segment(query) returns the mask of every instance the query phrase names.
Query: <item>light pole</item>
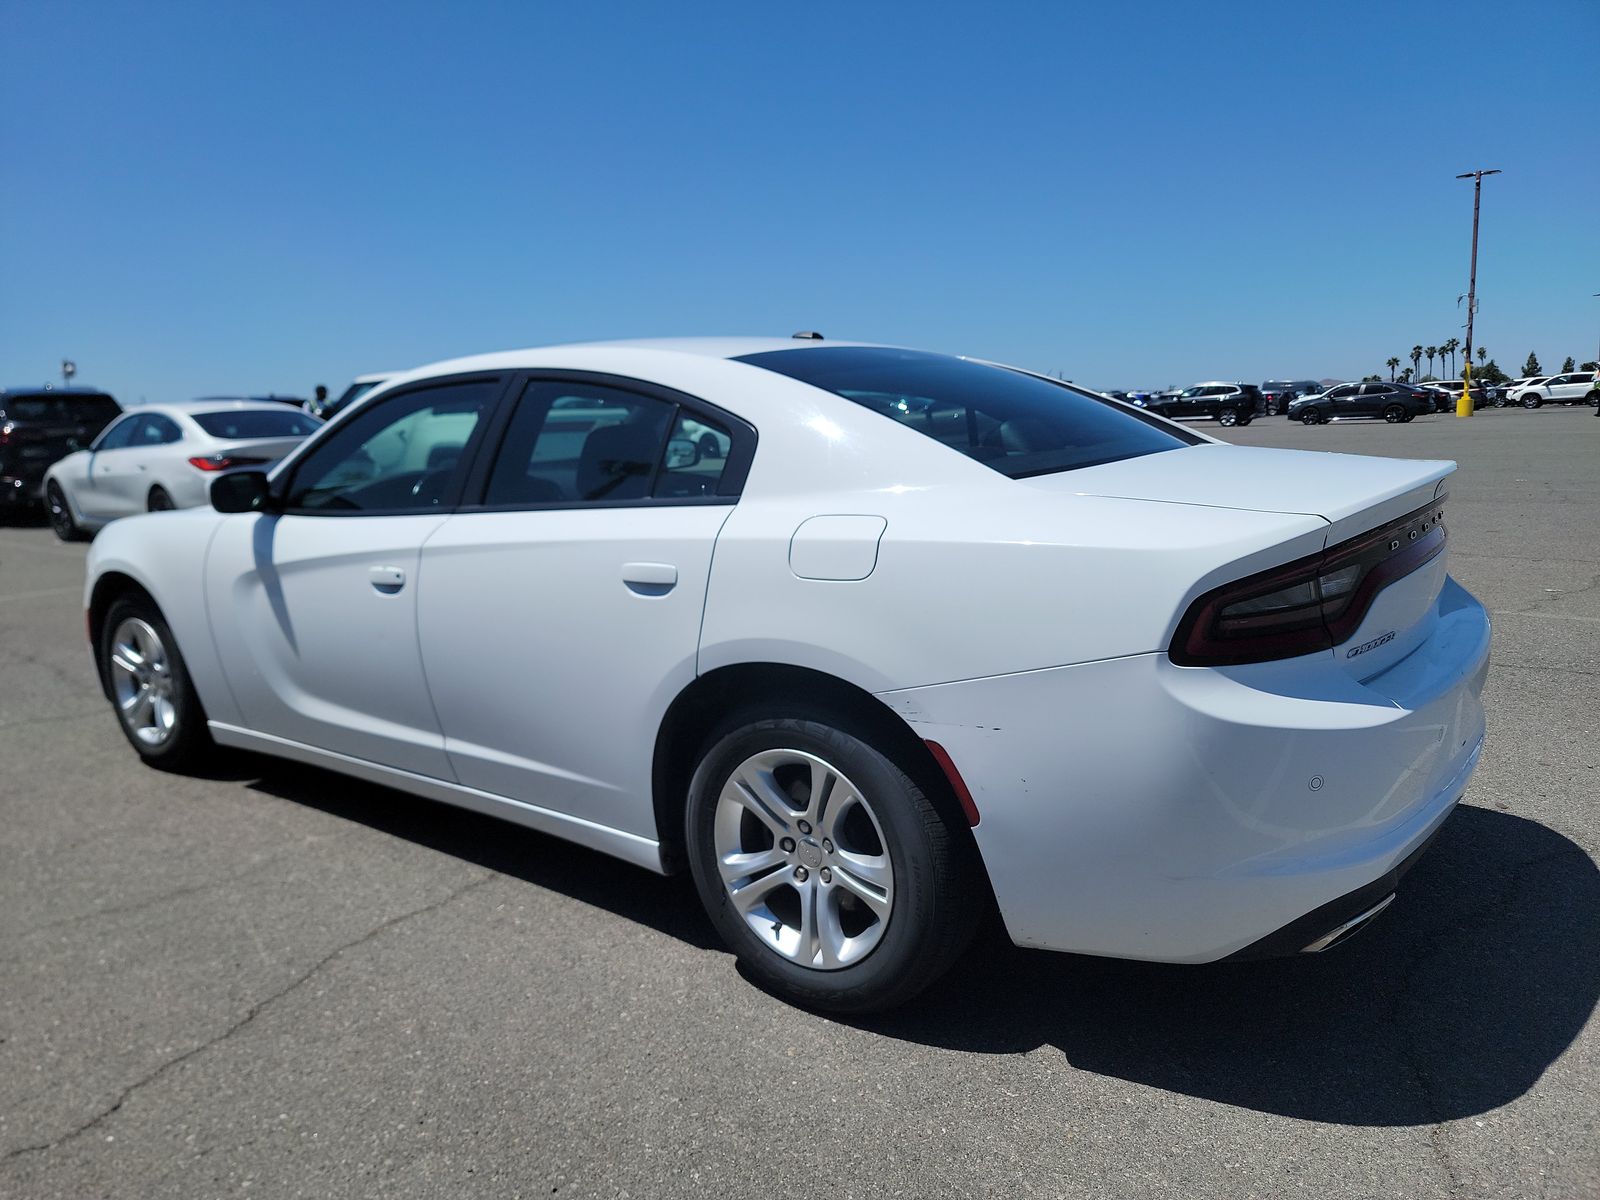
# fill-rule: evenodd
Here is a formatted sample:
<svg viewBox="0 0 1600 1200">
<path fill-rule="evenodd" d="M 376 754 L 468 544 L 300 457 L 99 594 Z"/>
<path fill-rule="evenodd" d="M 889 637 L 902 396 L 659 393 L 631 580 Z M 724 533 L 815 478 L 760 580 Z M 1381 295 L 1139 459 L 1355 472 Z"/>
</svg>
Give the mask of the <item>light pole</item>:
<svg viewBox="0 0 1600 1200">
<path fill-rule="evenodd" d="M 1457 403 L 1456 416 L 1469 418 L 1474 410 L 1470 392 L 1471 363 L 1473 343 L 1473 326 L 1476 306 L 1475 289 L 1481 184 L 1484 176 L 1502 173 L 1499 169 L 1488 170 L 1480 169 L 1458 175 L 1458 179 L 1472 178 L 1474 182 L 1474 207 L 1465 355 L 1465 367 L 1463 377 L 1463 392 Z"/>
</svg>

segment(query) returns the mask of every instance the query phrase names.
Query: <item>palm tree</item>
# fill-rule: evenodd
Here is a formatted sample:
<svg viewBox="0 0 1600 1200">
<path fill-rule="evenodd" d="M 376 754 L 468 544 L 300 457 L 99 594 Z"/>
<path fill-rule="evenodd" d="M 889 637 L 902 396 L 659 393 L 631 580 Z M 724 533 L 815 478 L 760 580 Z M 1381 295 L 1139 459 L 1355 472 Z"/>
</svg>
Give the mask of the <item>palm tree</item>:
<svg viewBox="0 0 1600 1200">
<path fill-rule="evenodd" d="M 1480 368 L 1483 366 L 1487 358 L 1487 352 L 1485 348 L 1481 346 L 1477 349 L 1477 356 L 1480 364 Z"/>
<path fill-rule="evenodd" d="M 1460 340 L 1452 336 L 1445 344 L 1444 349 L 1450 356 L 1451 367 L 1450 368 L 1452 377 L 1456 376 L 1455 357 L 1455 353 L 1460 347 Z"/>
<path fill-rule="evenodd" d="M 1399 377 L 1401 382 L 1409 383 L 1412 381 L 1414 373 L 1412 368 L 1407 368 L 1401 372 Z"/>
<path fill-rule="evenodd" d="M 1413 375 L 1420 375 L 1420 361 L 1423 356 L 1423 347 L 1420 345 L 1414 345 L 1411 351 L 1410 356 L 1413 366 Z"/>
<path fill-rule="evenodd" d="M 1386 360 L 1386 366 L 1388 366 L 1391 372 L 1391 381 L 1395 381 L 1396 376 L 1396 372 L 1399 366 L 1401 360 L 1397 357 L 1392 357 Z"/>
<path fill-rule="evenodd" d="M 1433 375 L 1433 362 L 1439 353 L 1439 348 L 1435 346 L 1428 346 L 1424 352 L 1429 364 L 1428 373 Z"/>
</svg>

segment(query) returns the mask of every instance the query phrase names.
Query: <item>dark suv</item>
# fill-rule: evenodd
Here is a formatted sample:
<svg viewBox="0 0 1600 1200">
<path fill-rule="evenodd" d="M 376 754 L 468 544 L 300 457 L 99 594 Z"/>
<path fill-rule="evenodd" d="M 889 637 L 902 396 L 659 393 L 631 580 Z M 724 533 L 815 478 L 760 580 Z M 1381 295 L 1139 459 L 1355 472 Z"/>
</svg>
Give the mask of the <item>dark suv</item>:
<svg viewBox="0 0 1600 1200">
<path fill-rule="evenodd" d="M 1355 419 L 1381 419 L 1389 423 L 1408 423 L 1417 416 L 1435 412 L 1435 394 L 1421 387 L 1398 383 L 1367 382 L 1339 385 L 1319 395 L 1290 402 L 1289 418 L 1310 425 Z"/>
<path fill-rule="evenodd" d="M 0 388 L 0 509 L 33 504 L 41 500 L 45 470 L 56 461 L 88 445 L 101 430 L 122 411 L 109 394 L 89 389 L 57 388 Z"/>
<path fill-rule="evenodd" d="M 1146 406 L 1148 410 L 1169 418 L 1213 417 L 1225 426 L 1246 425 L 1265 408 L 1260 389 L 1249 383 L 1207 382 L 1185 389 L 1175 397 L 1153 398 Z"/>
</svg>

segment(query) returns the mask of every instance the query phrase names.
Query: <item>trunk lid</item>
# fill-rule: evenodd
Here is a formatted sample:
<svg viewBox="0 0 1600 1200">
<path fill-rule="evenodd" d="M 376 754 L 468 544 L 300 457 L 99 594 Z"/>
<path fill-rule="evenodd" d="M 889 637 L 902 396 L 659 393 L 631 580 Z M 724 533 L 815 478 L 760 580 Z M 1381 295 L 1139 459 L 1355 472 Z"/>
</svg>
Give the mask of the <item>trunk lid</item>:
<svg viewBox="0 0 1600 1200">
<path fill-rule="evenodd" d="M 1078 470 L 1024 479 L 1024 484 L 1055 492 L 1207 507 L 1313 515 L 1329 522 L 1323 547 L 1328 550 L 1427 507 L 1434 511 L 1444 506 L 1444 480 L 1456 469 L 1453 461 L 1411 460 L 1213 444 L 1206 444 Z M 1357 679 L 1368 680 L 1402 660 L 1427 639 L 1437 624 L 1437 602 L 1447 576 L 1447 550 L 1378 592 L 1361 624 L 1331 651 L 1340 668 Z M 1409 528 L 1394 529 L 1396 554 L 1408 544 Z M 1285 548 L 1286 563 L 1305 551 Z"/>
<path fill-rule="evenodd" d="M 1025 478 L 1023 484 L 1057 492 L 1232 509 L 1317 515 L 1339 528 L 1356 518 L 1347 536 L 1410 510 L 1403 503 L 1421 492 L 1412 509 L 1428 503 L 1438 482 L 1456 469 L 1453 461 L 1413 460 L 1208 443 L 1071 471 Z"/>
<path fill-rule="evenodd" d="M 269 465 L 286 456 L 304 441 L 304 436 L 282 438 L 240 439 L 218 443 L 206 456 L 247 460 L 241 464 L 259 470 L 267 469 Z"/>
</svg>

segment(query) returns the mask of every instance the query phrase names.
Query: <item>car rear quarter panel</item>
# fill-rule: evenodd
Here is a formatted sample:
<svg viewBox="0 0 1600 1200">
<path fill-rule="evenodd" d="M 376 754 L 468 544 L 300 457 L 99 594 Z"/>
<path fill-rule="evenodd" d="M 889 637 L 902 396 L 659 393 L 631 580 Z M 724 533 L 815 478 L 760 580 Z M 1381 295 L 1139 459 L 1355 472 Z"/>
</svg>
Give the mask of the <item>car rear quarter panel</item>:
<svg viewBox="0 0 1600 1200">
<path fill-rule="evenodd" d="M 708 593 L 699 664 L 702 671 L 743 662 L 779 662 L 826 671 L 874 692 L 1139 654 L 1163 648 L 1190 598 L 1217 582 L 1322 549 L 1327 522 L 1309 515 L 1246 512 L 1098 497 L 1043 494 L 984 469 L 994 482 L 799 497 L 747 495 L 727 521 L 718 541 Z M 865 578 L 847 581 L 800 578 L 791 567 L 790 542 L 800 525 L 819 515 L 875 516 L 885 521 L 874 568 Z"/>
</svg>

